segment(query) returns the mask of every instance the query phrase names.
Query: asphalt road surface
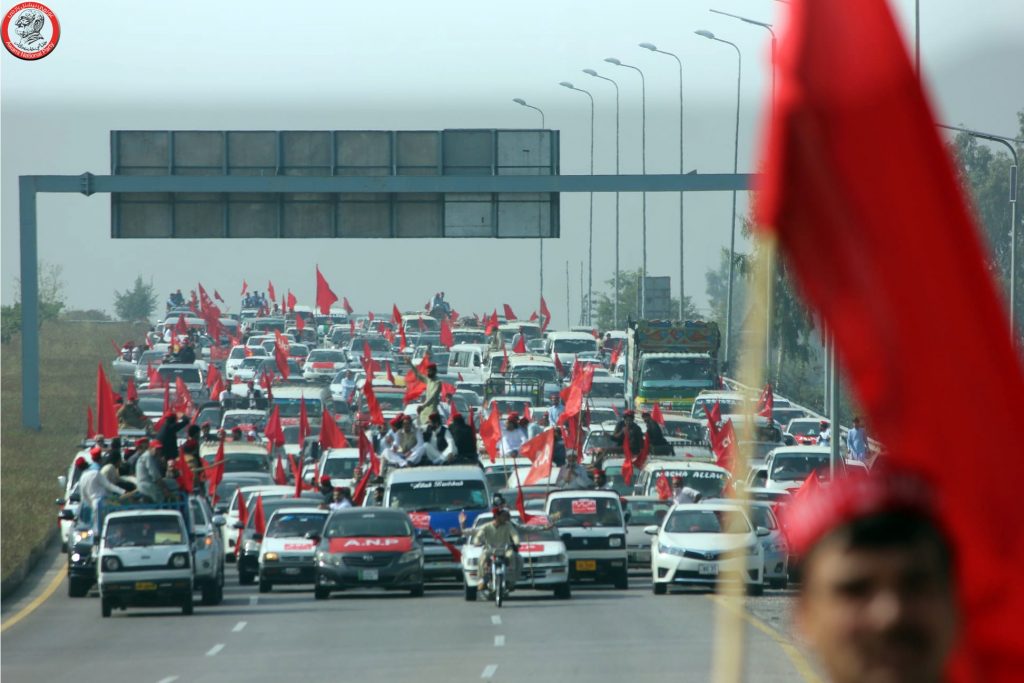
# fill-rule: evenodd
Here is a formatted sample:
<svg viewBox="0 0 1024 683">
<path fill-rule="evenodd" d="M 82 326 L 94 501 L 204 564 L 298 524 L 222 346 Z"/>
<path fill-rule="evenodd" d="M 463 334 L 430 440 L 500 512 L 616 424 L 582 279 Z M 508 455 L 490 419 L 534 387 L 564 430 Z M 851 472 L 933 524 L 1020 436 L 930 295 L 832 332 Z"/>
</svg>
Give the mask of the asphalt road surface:
<svg viewBox="0 0 1024 683">
<path fill-rule="evenodd" d="M 703 592 L 682 591 L 666 596 L 653 596 L 648 578 L 633 576 L 630 590 L 575 587 L 571 601 L 554 600 L 548 593 L 517 590 L 500 610 L 488 602 L 466 603 L 460 589 L 429 589 L 422 599 L 400 594 L 357 592 L 334 594 L 329 601 L 314 601 L 310 588 L 281 588 L 260 596 L 255 586 L 239 587 L 233 565 L 229 565 L 225 601 L 217 607 L 196 606 L 194 616 L 181 616 L 180 610 L 132 609 L 102 620 L 98 598 L 70 599 L 61 580 L 62 555 L 26 597 L 5 606 L 0 675 L 4 681 L 142 683 L 323 680 L 373 682 L 415 681 L 419 683 L 486 680 L 547 682 L 664 681 L 706 683 L 710 677 L 716 598 Z M 762 609 L 765 620 L 747 619 L 747 681 L 817 681 L 803 655 L 785 637 L 787 596 L 778 593 L 751 603 L 755 615 Z M 56 589 L 43 601 L 47 587 Z"/>
</svg>

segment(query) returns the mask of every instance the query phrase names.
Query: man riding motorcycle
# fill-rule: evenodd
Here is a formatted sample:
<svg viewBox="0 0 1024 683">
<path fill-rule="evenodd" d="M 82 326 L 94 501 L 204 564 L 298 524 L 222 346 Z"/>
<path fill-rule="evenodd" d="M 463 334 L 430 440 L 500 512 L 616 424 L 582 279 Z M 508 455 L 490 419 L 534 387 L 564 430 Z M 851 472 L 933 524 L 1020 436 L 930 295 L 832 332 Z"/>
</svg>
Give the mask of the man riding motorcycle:
<svg viewBox="0 0 1024 683">
<path fill-rule="evenodd" d="M 520 541 L 518 533 L 511 521 L 511 514 L 507 509 L 495 508 L 493 519 L 479 529 L 474 540 L 474 544 L 483 546 L 479 564 L 479 577 L 478 590 L 486 589 L 490 573 L 490 566 L 491 558 L 494 552 L 507 548 L 505 552 L 508 561 L 508 581 L 510 586 L 515 584 L 518 573 L 518 564 L 516 560 Z"/>
</svg>

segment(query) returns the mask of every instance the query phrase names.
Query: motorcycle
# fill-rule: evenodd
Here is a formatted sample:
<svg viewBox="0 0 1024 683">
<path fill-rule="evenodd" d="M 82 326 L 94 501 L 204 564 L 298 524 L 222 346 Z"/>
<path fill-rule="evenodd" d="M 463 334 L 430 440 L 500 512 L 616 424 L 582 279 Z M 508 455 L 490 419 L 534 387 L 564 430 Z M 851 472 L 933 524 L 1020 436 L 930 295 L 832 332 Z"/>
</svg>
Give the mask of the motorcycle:
<svg viewBox="0 0 1024 683">
<path fill-rule="evenodd" d="M 511 589 L 508 579 L 509 564 L 508 552 L 512 546 L 506 545 L 495 550 L 492 554 L 490 564 L 490 583 L 488 589 L 493 597 L 497 608 L 500 608 Z"/>
</svg>

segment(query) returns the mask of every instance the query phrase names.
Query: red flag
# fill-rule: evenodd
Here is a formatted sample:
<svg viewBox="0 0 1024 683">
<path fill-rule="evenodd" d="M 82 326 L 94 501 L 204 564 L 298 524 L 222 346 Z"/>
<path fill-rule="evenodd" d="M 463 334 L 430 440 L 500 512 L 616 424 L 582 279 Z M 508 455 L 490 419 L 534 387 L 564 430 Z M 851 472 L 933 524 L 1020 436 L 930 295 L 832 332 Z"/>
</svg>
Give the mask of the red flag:
<svg viewBox="0 0 1024 683">
<path fill-rule="evenodd" d="M 96 423 L 96 431 L 108 438 L 116 437 L 118 433 L 118 422 L 114 402 L 112 389 L 103 369 L 102 363 L 98 364 L 96 404 L 97 408 Z"/>
<path fill-rule="evenodd" d="M 720 404 L 716 401 L 714 404 L 705 404 L 704 408 L 706 417 L 715 427 L 722 421 Z"/>
<path fill-rule="evenodd" d="M 176 322 L 173 330 L 175 335 L 181 336 L 182 335 L 187 335 L 188 331 L 188 327 L 185 318 L 184 313 L 179 314 L 179 318 Z"/>
<path fill-rule="evenodd" d="M 402 316 L 396 304 L 393 304 L 392 320 L 397 327 L 402 327 L 403 323 Z"/>
<path fill-rule="evenodd" d="M 507 321 L 512 321 L 517 319 L 514 313 L 511 308 L 508 304 L 503 304 L 504 314 Z"/>
<path fill-rule="evenodd" d="M 370 424 L 375 424 L 381 426 L 385 424 L 382 410 L 372 387 L 372 383 L 366 382 L 363 386 L 363 390 L 366 401 L 369 414 L 369 418 Z"/>
<path fill-rule="evenodd" d="M 368 467 L 361 477 L 352 495 L 352 501 L 355 506 L 359 506 L 363 505 L 370 478 L 372 474 L 372 470 Z"/>
<path fill-rule="evenodd" d="M 354 311 L 349 302 L 347 297 L 343 297 L 343 307 L 347 314 L 351 315 Z M 371 318 L 372 320 L 372 313 Z M 330 293 L 333 294 L 333 292 Z"/>
<path fill-rule="evenodd" d="M 522 417 L 525 419 L 532 421 L 533 418 L 530 404 L 526 403 L 523 410 Z"/>
<path fill-rule="evenodd" d="M 490 414 L 480 427 L 479 434 L 490 457 L 492 463 L 496 461 L 498 453 L 498 445 L 501 441 L 502 435 L 499 410 L 496 402 L 492 402 Z"/>
<path fill-rule="evenodd" d="M 758 404 L 755 412 L 759 416 L 763 416 L 773 421 L 773 415 L 774 397 L 771 383 L 767 383 L 760 396 Z"/>
<path fill-rule="evenodd" d="M 442 318 L 440 325 L 440 343 L 447 348 L 451 348 L 455 343 L 450 322 L 447 318 Z"/>
<path fill-rule="evenodd" d="M 425 332 L 426 328 L 424 320 L 420 317 L 421 318 L 417 318 L 417 323 L 419 332 Z"/>
<path fill-rule="evenodd" d="M 299 436 L 299 442 L 300 450 L 303 446 L 306 438 L 310 435 L 311 431 L 308 416 L 308 412 L 303 394 L 300 394 Z M 324 418 L 329 416 L 325 407 L 324 414 Z"/>
<path fill-rule="evenodd" d="M 634 459 L 631 452 L 630 439 L 627 437 L 623 439 L 624 455 L 624 461 L 621 469 L 621 473 L 624 483 L 631 484 L 633 476 L 634 466 Z"/>
<path fill-rule="evenodd" d="M 449 415 L 448 424 L 451 424 L 451 421 L 457 416 L 461 415 L 454 401 L 453 397 L 449 397 L 448 401 L 449 409 Z"/>
<path fill-rule="evenodd" d="M 272 373 L 264 371 L 260 374 L 259 382 L 260 386 L 265 390 L 267 400 L 272 400 L 273 396 L 272 392 L 273 378 Z"/>
<path fill-rule="evenodd" d="M 215 288 L 214 293 L 214 298 L 222 303 L 225 303 L 223 299 L 219 293 Z"/>
<path fill-rule="evenodd" d="M 305 328 L 305 321 L 303 315 L 296 315 L 296 328 L 299 333 Z"/>
<path fill-rule="evenodd" d="M 323 450 L 335 448 L 348 448 L 349 444 L 345 436 L 338 426 L 330 412 L 325 407 L 321 422 L 320 443 Z"/>
<path fill-rule="evenodd" d="M 350 319 L 349 321 L 350 333 L 350 337 L 354 337 L 356 333 L 355 330 L 355 324 L 354 320 Z"/>
<path fill-rule="evenodd" d="M 177 471 L 177 476 L 176 480 L 181 490 L 189 494 L 193 493 L 195 482 L 194 474 L 186 459 L 185 453 L 179 450 L 179 456 L 175 460 L 175 468 Z"/>
<path fill-rule="evenodd" d="M 207 388 L 212 388 L 218 381 L 222 383 L 222 376 L 216 365 L 210 364 L 208 367 L 208 375 L 207 373 L 205 384 Z M 215 397 L 212 393 L 211 395 Z"/>
<path fill-rule="evenodd" d="M 504 344 L 502 348 L 503 354 L 503 360 L 498 373 L 504 375 L 508 373 L 509 369 L 509 360 L 506 346 Z"/>
<path fill-rule="evenodd" d="M 671 485 L 663 471 L 658 477 L 656 481 L 656 492 L 660 500 L 670 500 L 672 497 L 672 492 Z"/>
<path fill-rule="evenodd" d="M 193 415 L 195 411 L 195 406 L 190 391 L 181 376 L 177 376 L 175 380 L 175 393 L 174 412 L 189 415 Z"/>
<path fill-rule="evenodd" d="M 242 288 L 240 296 L 244 296 L 246 293 L 248 288 L 248 284 L 244 278 L 243 281 Z"/>
<path fill-rule="evenodd" d="M 369 453 L 373 451 L 372 443 L 366 435 L 365 430 L 359 430 L 357 446 L 358 449 L 359 459 L 358 463 L 359 467 L 363 467 L 369 457 Z"/>
<path fill-rule="evenodd" d="M 297 299 L 290 289 L 287 292 L 286 300 L 287 306 L 287 310 L 293 312 L 297 303 Z"/>
<path fill-rule="evenodd" d="M 430 532 L 432 536 L 448 550 L 455 562 L 460 563 L 462 558 L 460 550 L 454 545 L 446 540 L 437 530 L 430 528 Z"/>
<path fill-rule="evenodd" d="M 224 437 L 222 433 L 208 481 L 208 496 L 212 501 L 211 505 L 216 505 L 217 501 L 217 489 L 222 481 L 224 472 L 225 453 L 224 452 Z"/>
<path fill-rule="evenodd" d="M 530 524 L 534 518 L 526 512 L 524 501 L 524 495 L 518 477 L 516 477 L 517 487 L 518 491 L 517 495 L 516 504 L 517 511 L 519 512 L 520 518 L 522 524 Z"/>
<path fill-rule="evenodd" d="M 540 301 L 540 313 L 543 318 L 543 321 L 541 327 L 542 332 L 546 330 L 551 319 L 551 314 L 549 309 L 543 296 L 541 296 Z"/>
<path fill-rule="evenodd" d="M 526 345 L 525 340 L 525 335 L 520 333 L 513 347 L 513 352 L 519 354 L 523 354 L 527 353 Z"/>
<path fill-rule="evenodd" d="M 257 495 L 252 515 L 253 515 L 253 525 L 255 533 L 260 535 L 264 535 L 266 531 L 266 521 L 264 517 L 264 513 L 261 495 Z"/>
<path fill-rule="evenodd" d="M 488 337 L 493 334 L 497 331 L 499 325 L 496 310 L 495 310 L 487 322 L 485 329 L 485 333 Z"/>
<path fill-rule="evenodd" d="M 281 422 L 279 406 L 275 405 L 273 408 L 264 428 L 264 435 L 272 447 L 284 446 L 285 442 L 285 438 Z"/>
<path fill-rule="evenodd" d="M 316 267 L 316 304 L 322 315 L 329 315 L 331 306 L 339 299 L 330 287 L 328 283 L 320 271 L 318 265 Z M 351 309 L 347 304 L 346 298 L 345 305 L 347 312 L 351 313 Z"/>
<path fill-rule="evenodd" d="M 641 451 L 634 460 L 633 464 L 636 470 L 642 470 L 646 464 L 650 453 L 650 434 L 645 432 L 643 445 Z"/>
<path fill-rule="evenodd" d="M 399 329 L 400 343 L 400 350 L 403 350 L 408 347 L 408 344 L 403 324 L 399 324 L 398 331 Z"/>
<path fill-rule="evenodd" d="M 416 371 L 410 370 L 405 376 L 405 390 L 403 398 L 404 403 L 407 404 L 415 400 L 425 393 L 427 387 L 426 383 L 419 379 Z M 419 364 L 417 370 L 419 374 L 425 374 L 427 365 L 429 364 L 429 357 L 425 355 Z"/>
<path fill-rule="evenodd" d="M 527 486 L 547 481 L 551 473 L 554 438 L 554 430 L 548 429 L 535 437 L 525 442 L 520 448 L 519 454 L 531 460 L 533 464 L 528 472 L 523 484 Z"/>
<path fill-rule="evenodd" d="M 133 378 L 129 378 L 127 385 L 126 392 L 126 401 L 138 401 L 138 392 Z"/>
<path fill-rule="evenodd" d="M 536 311 L 533 311 L 529 319 L 530 322 L 534 322 L 534 321 L 538 320 L 538 315 Z"/>
<path fill-rule="evenodd" d="M 655 404 L 651 412 L 651 416 L 655 423 L 663 427 L 665 426 L 665 420 L 660 407 L 660 404 L 656 403 Z"/>
<path fill-rule="evenodd" d="M 268 280 L 268 299 L 272 304 L 276 299 L 276 293 L 272 282 Z"/>
<path fill-rule="evenodd" d="M 274 484 L 282 486 L 287 484 L 287 475 L 283 466 L 283 458 L 279 455 L 275 457 L 276 463 L 274 474 Z"/>
<path fill-rule="evenodd" d="M 369 311 L 368 314 L 368 320 L 371 324 L 374 320 L 375 315 L 373 311 Z"/>
<path fill-rule="evenodd" d="M 554 367 L 558 373 L 559 377 L 563 377 L 565 374 L 565 370 L 559 358 L 557 353 L 553 354 L 554 360 Z"/>
<path fill-rule="evenodd" d="M 392 386 L 396 385 L 396 381 L 392 371 L 391 363 L 389 360 L 386 364 L 386 375 L 387 379 Z"/>
<path fill-rule="evenodd" d="M 289 356 L 289 345 L 287 339 L 279 332 L 275 330 L 275 336 L 274 357 L 276 366 L 279 372 L 286 381 L 289 376 L 288 358 Z"/>
<path fill-rule="evenodd" d="M 94 438 L 95 434 L 93 412 L 91 406 L 87 406 L 87 429 L 86 438 L 90 439 Z"/>
<path fill-rule="evenodd" d="M 732 472 L 736 463 L 736 437 L 734 427 L 731 419 L 727 419 L 721 429 L 709 426 L 709 436 L 712 450 L 716 456 L 716 464 Z"/>
<path fill-rule="evenodd" d="M 614 370 L 618 363 L 622 349 L 623 343 L 620 341 L 613 350 L 610 357 L 609 364 L 610 368 Z"/>
</svg>

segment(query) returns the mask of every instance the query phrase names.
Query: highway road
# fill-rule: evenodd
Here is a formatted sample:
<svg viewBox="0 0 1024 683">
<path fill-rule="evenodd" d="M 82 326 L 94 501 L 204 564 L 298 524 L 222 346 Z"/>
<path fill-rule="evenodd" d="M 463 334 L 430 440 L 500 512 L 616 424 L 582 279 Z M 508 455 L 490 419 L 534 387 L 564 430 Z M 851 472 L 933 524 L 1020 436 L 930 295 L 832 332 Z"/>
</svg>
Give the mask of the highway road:
<svg viewBox="0 0 1024 683">
<path fill-rule="evenodd" d="M 315 601 L 307 588 L 281 589 L 260 596 L 255 586 L 239 587 L 231 564 L 224 603 L 214 608 L 198 606 L 190 618 L 175 610 L 130 610 L 102 620 L 98 598 L 70 599 L 62 582 L 57 559 L 28 597 L 5 607 L 0 674 L 4 681 L 142 683 L 322 680 L 374 682 L 418 681 L 423 683 L 476 680 L 597 683 L 607 681 L 672 681 L 704 683 L 709 680 L 714 626 L 715 596 L 686 590 L 667 596 L 652 595 L 649 580 L 634 575 L 629 591 L 578 587 L 570 601 L 556 601 L 546 593 L 517 591 L 501 610 L 486 602 L 465 603 L 460 589 L 433 589 L 420 599 L 401 594 L 355 592 L 335 595 L 328 601 Z M 781 616 L 781 632 L 752 617 L 747 621 L 747 681 L 818 681 L 801 652 L 788 643 L 784 634 L 787 597 L 779 594 L 752 602 Z M 47 599 L 39 601 L 48 586 L 54 591 Z"/>
</svg>

